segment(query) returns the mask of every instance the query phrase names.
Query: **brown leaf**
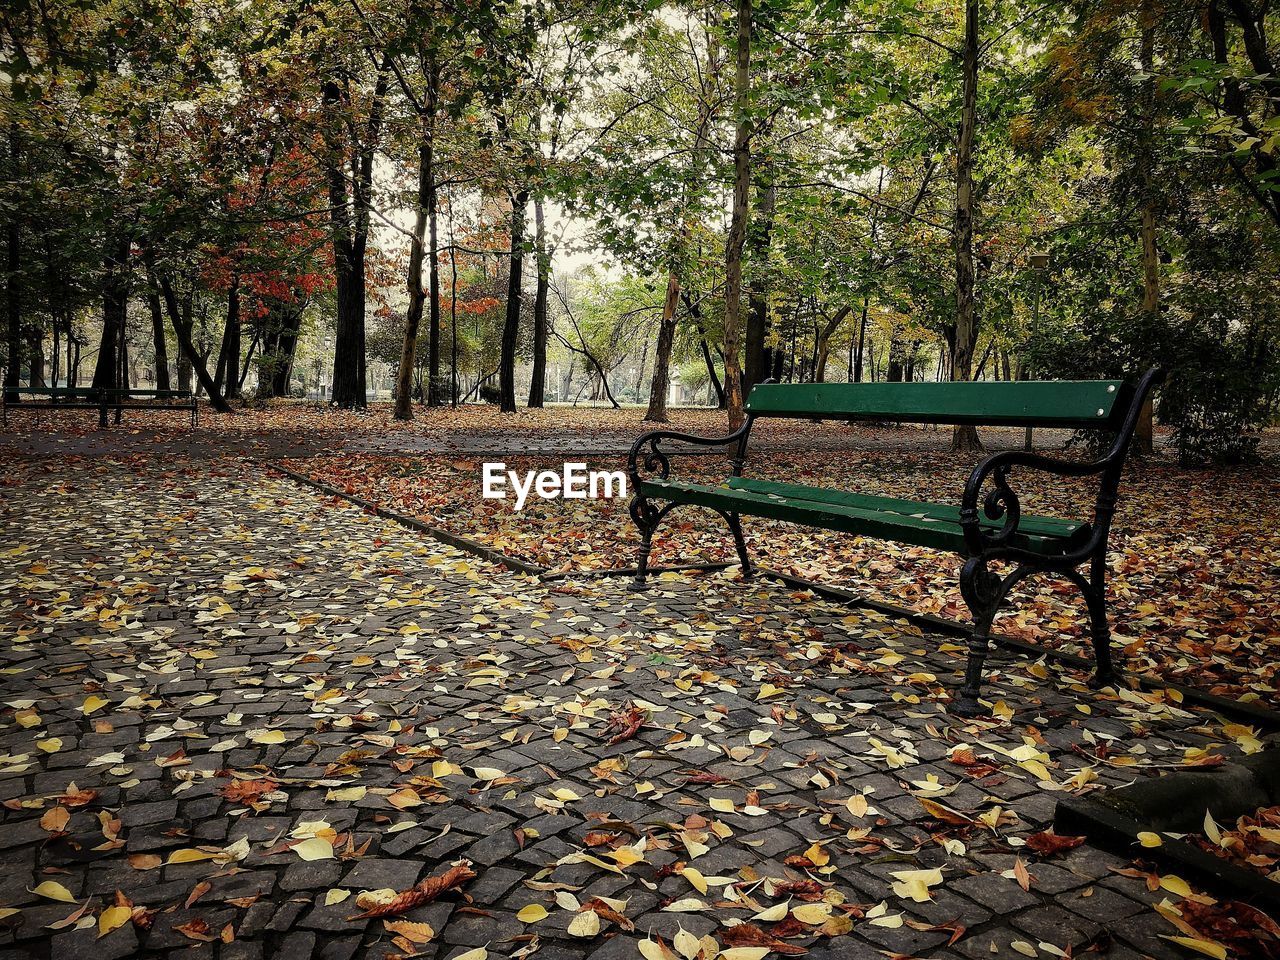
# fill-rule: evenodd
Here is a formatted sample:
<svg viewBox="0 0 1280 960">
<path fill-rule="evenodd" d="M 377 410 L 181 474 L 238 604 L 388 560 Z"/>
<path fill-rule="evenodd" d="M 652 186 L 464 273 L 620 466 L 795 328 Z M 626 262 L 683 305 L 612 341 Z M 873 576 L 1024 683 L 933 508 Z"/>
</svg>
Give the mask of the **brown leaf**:
<svg viewBox="0 0 1280 960">
<path fill-rule="evenodd" d="M 775 937 L 752 924 L 746 922 L 721 930 L 721 937 L 727 945 L 737 947 L 764 947 L 780 955 L 791 956 L 805 955 L 807 951 L 804 947 L 786 942 Z M 804 932 L 809 932 L 807 927 Z"/>
<path fill-rule="evenodd" d="M 230 802 L 250 805 L 261 802 L 262 795 L 277 791 L 279 786 L 277 782 L 267 779 L 262 780 L 236 780 L 224 785 L 220 791 L 221 795 Z"/>
<path fill-rule="evenodd" d="M 808 902 L 814 902 L 823 898 L 824 887 L 818 881 L 810 879 L 787 881 L 775 884 L 773 888 L 773 895 L 778 898 L 791 897 Z"/>
<path fill-rule="evenodd" d="M 1072 849 L 1084 843 L 1086 839 L 1084 836 L 1060 836 L 1050 832 L 1046 831 L 1030 835 L 1026 841 L 1026 846 L 1043 857 L 1051 856 L 1064 851 Z"/>
<path fill-rule="evenodd" d="M 619 731 L 608 741 L 608 745 L 614 745 L 634 738 L 647 720 L 649 715 L 648 711 L 639 707 L 632 701 L 628 701 L 623 710 L 613 712 L 606 728 L 606 732 L 613 730 Z"/>
<path fill-rule="evenodd" d="M 98 790 L 73 789 L 69 786 L 67 792 L 58 797 L 58 803 L 71 808 L 88 805 L 98 798 Z"/>
<path fill-rule="evenodd" d="M 40 818 L 40 824 L 42 828 L 51 833 L 60 833 L 64 831 L 70 819 L 70 812 L 64 806 L 57 806 L 46 811 Z"/>
<path fill-rule="evenodd" d="M 1021 858 L 1017 858 L 1013 869 L 1017 881 L 1024 891 L 1029 891 L 1032 878 L 1028 871 L 1025 863 Z"/>
<path fill-rule="evenodd" d="M 184 904 L 185 908 L 189 908 L 198 900 L 212 889 L 212 885 L 207 881 L 202 881 L 194 886 Z"/>
<path fill-rule="evenodd" d="M 396 897 L 386 904 L 374 907 L 364 913 L 348 918 L 352 920 L 382 917 L 400 914 L 416 907 L 430 903 L 446 892 L 462 886 L 476 876 L 469 862 L 465 860 L 451 866 L 444 873 L 426 878 L 414 886 L 398 893 Z"/>
<path fill-rule="evenodd" d="M 176 925 L 172 928 L 188 938 L 202 942 L 212 942 L 218 938 L 213 934 L 207 922 L 199 917 L 181 925 Z"/>
<path fill-rule="evenodd" d="M 594 912 L 599 916 L 616 924 L 625 931 L 633 931 L 635 927 L 633 922 L 624 915 L 615 910 L 598 898 L 592 898 L 582 905 L 581 910 Z"/>
</svg>

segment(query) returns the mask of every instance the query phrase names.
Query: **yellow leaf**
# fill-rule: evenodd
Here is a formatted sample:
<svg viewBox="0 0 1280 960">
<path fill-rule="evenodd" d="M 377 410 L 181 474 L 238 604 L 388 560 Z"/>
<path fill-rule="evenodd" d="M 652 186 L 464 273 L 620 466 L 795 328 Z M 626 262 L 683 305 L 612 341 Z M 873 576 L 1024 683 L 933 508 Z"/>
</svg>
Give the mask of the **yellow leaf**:
<svg viewBox="0 0 1280 960">
<path fill-rule="evenodd" d="M 1219 846 L 1223 846 L 1223 837 L 1220 828 L 1213 818 L 1210 812 L 1206 809 L 1203 827 L 1206 835 L 1210 841 Z"/>
<path fill-rule="evenodd" d="M 638 949 L 644 960 L 678 960 L 676 955 L 662 944 L 651 939 L 647 939 L 639 942 Z"/>
<path fill-rule="evenodd" d="M 601 928 L 600 916 L 593 911 L 588 910 L 577 914 L 568 926 L 567 931 L 570 936 L 582 938 L 591 938 L 598 935 Z"/>
<path fill-rule="evenodd" d="M 177 864 L 198 862 L 212 859 L 214 853 L 193 848 L 184 848 L 175 851 L 170 854 L 166 862 L 169 864 Z"/>
<path fill-rule="evenodd" d="M 332 888 L 326 892 L 324 903 L 327 907 L 344 901 L 349 898 L 350 894 L 349 890 L 338 888 Z"/>
<path fill-rule="evenodd" d="M 1175 875 L 1164 875 L 1159 878 L 1160 887 L 1181 897 L 1191 897 L 1192 891 L 1188 883 L 1181 878 Z"/>
<path fill-rule="evenodd" d="M 38 896 L 55 901 L 67 903 L 76 903 L 75 899 L 67 888 L 56 881 L 46 880 L 30 891 Z"/>
<path fill-rule="evenodd" d="M 403 920 L 384 920 L 384 927 L 390 932 L 406 939 L 415 944 L 425 944 L 433 940 L 436 934 L 434 929 L 428 923 Z"/>
<path fill-rule="evenodd" d="M 527 924 L 537 923 L 544 919 L 548 916 L 548 912 L 545 907 L 539 904 L 531 904 L 522 908 L 516 915 L 518 920 Z"/>
<path fill-rule="evenodd" d="M 358 786 L 329 790 L 326 795 L 326 801 L 352 802 L 359 801 L 365 797 L 367 790 L 366 786 L 360 785 Z"/>
<path fill-rule="evenodd" d="M 1149 848 L 1154 848 L 1162 846 L 1163 840 L 1157 833 L 1146 831 L 1137 833 L 1137 838 L 1142 847 Z"/>
<path fill-rule="evenodd" d="M 99 710 L 109 703 L 106 699 L 97 695 L 92 695 L 86 698 L 81 708 L 81 712 L 87 716 Z"/>
<path fill-rule="evenodd" d="M 334 849 L 332 844 L 327 840 L 320 837 L 312 837 L 294 845 L 291 849 L 304 861 L 314 861 L 334 858 Z"/>
<path fill-rule="evenodd" d="M 280 730 L 266 730 L 264 731 L 257 731 L 250 734 L 249 739 L 255 743 L 267 745 L 281 744 L 285 742 L 286 737 L 284 731 Z"/>
<path fill-rule="evenodd" d="M 815 842 L 805 851 L 804 855 L 810 862 L 819 867 L 827 865 L 831 859 L 821 844 Z"/>
<path fill-rule="evenodd" d="M 486 947 L 478 947 L 451 958 L 451 960 L 487 960 L 488 956 Z"/>
<path fill-rule="evenodd" d="M 859 818 L 865 817 L 869 809 L 869 804 L 864 794 L 854 794 L 846 803 L 846 807 L 852 816 Z"/>
<path fill-rule="evenodd" d="M 704 877 L 698 869 L 686 866 L 680 872 L 691 885 L 700 893 L 704 895 L 708 892 L 708 885 Z"/>
<path fill-rule="evenodd" d="M 784 919 L 787 915 L 789 908 L 789 901 L 771 906 L 759 912 L 752 917 L 753 920 L 759 920 L 767 922 L 778 922 Z"/>
<path fill-rule="evenodd" d="M 479 780 L 489 781 L 499 779 L 506 776 L 505 772 L 496 768 L 488 767 L 473 767 L 472 769 L 476 779 Z"/>
<path fill-rule="evenodd" d="M 811 924 L 823 924 L 830 915 L 831 909 L 830 904 L 820 902 L 818 903 L 806 904 L 792 908 L 791 913 L 800 922 Z"/>
<path fill-rule="evenodd" d="M 103 910 L 98 919 L 98 937 L 100 938 L 119 928 L 129 921 L 132 915 L 132 909 L 129 907 L 116 905 Z"/>
<path fill-rule="evenodd" d="M 54 753 L 60 750 L 62 746 L 62 739 L 55 737 L 42 740 L 36 741 L 36 747 L 47 753 Z"/>
<path fill-rule="evenodd" d="M 698 955 L 701 949 L 701 943 L 698 937 L 681 927 L 673 938 L 672 945 L 678 953 L 688 960 L 694 960 Z"/>
<path fill-rule="evenodd" d="M 893 890 L 896 895 L 921 903 L 931 900 L 930 887 L 935 886 L 942 883 L 943 879 L 940 869 L 935 868 L 919 870 L 896 871 L 891 874 L 897 881 L 893 885 Z"/>
<path fill-rule="evenodd" d="M 709 802 L 710 807 L 717 812 L 727 813 L 731 813 L 735 811 L 735 806 L 732 798 L 722 797 L 712 797 Z"/>
<path fill-rule="evenodd" d="M 616 861 L 618 865 L 624 868 L 644 860 L 643 852 L 636 849 L 634 845 L 624 846 L 609 854 Z"/>
<path fill-rule="evenodd" d="M 387 797 L 388 803 L 394 807 L 403 810 L 421 805 L 423 801 L 419 795 L 411 787 L 403 787 Z"/>
<path fill-rule="evenodd" d="M 765 699 L 769 697 L 775 696 L 783 692 L 783 688 L 780 688 L 770 683 L 763 683 L 756 698 L 757 701 Z"/>
</svg>

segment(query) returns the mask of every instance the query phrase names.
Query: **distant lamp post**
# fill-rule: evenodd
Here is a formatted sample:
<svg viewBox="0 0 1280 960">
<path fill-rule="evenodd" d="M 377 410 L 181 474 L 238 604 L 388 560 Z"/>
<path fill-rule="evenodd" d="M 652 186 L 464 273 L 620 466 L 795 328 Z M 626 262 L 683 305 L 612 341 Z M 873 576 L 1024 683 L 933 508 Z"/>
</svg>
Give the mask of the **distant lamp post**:
<svg viewBox="0 0 1280 960">
<path fill-rule="evenodd" d="M 1031 339 L 1039 334 L 1040 320 L 1040 302 L 1044 277 L 1050 264 L 1050 254 L 1046 251 L 1037 251 L 1030 254 L 1029 260 L 1032 270 L 1032 298 Z M 1029 426 L 1025 430 L 1024 449 L 1030 452 L 1033 448 L 1033 429 Z M 1032 374 L 1030 362 L 1024 362 L 1023 366 L 1024 376 L 1030 378 Z"/>
</svg>

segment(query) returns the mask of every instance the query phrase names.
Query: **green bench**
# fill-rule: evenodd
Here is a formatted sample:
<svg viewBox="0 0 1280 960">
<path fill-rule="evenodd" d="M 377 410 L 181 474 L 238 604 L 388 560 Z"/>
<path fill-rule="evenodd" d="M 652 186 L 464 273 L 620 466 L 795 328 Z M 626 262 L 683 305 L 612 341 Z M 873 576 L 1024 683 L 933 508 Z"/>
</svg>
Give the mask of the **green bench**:
<svg viewBox="0 0 1280 960">
<path fill-rule="evenodd" d="M 723 438 L 704 438 L 662 429 L 642 435 L 631 448 L 628 465 L 633 494 L 629 510 L 641 537 L 634 587 L 645 589 L 653 534 L 669 511 L 684 505 L 707 508 L 721 515 L 731 531 L 744 574 L 750 577 L 751 565 L 742 532 L 741 517 L 751 516 L 955 552 L 963 558 L 958 584 L 973 617 L 964 682 L 949 709 L 961 717 L 983 713 L 978 701 L 991 624 L 1007 593 L 1021 580 L 1036 573 L 1058 573 L 1080 587 L 1088 607 L 1096 664 L 1095 685 L 1115 682 L 1106 614 L 1106 553 L 1121 473 L 1142 407 L 1164 374 L 1153 368 L 1135 386 L 1119 381 L 810 384 L 759 384 L 749 393 L 743 427 Z M 1003 451 L 987 457 L 972 471 L 958 503 L 916 501 L 742 476 L 753 422 L 762 418 L 822 419 L 1107 430 L 1115 434 L 1106 454 L 1094 461 L 1075 462 L 1019 451 Z M 1093 517 L 1077 520 L 1025 515 L 1008 479 L 1013 468 L 1027 468 L 1067 477 L 1096 477 L 1097 489 Z M 671 476 L 669 455 L 684 452 L 663 446 L 669 441 L 695 447 L 728 447 L 732 471 L 723 483 L 713 486 L 679 481 Z M 989 569 L 993 562 L 1013 564 L 1012 571 L 1000 575 Z M 1087 576 L 1077 568 L 1088 564 Z"/>
<path fill-rule="evenodd" d="M 192 428 L 198 426 L 198 406 L 196 398 L 190 391 L 167 389 L 102 388 L 84 387 L 19 387 L 6 389 L 0 388 L 3 403 L 0 407 L 0 422 L 6 425 L 9 409 L 44 410 L 97 410 L 99 414 L 99 426 L 105 428 L 108 423 L 108 411 L 115 411 L 119 423 L 122 410 L 177 410 L 190 411 Z M 16 394 L 18 401 L 10 403 L 9 397 Z"/>
</svg>

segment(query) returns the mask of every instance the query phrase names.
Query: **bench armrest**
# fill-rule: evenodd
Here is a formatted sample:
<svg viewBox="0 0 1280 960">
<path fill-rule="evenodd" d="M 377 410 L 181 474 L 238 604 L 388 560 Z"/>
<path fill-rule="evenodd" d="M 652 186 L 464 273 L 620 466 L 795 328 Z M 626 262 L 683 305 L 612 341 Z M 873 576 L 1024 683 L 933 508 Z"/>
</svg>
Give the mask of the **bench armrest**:
<svg viewBox="0 0 1280 960">
<path fill-rule="evenodd" d="M 634 491 L 642 481 L 641 470 L 660 479 L 667 479 L 670 474 L 669 455 L 682 453 L 678 450 L 670 451 L 661 449 L 660 442 L 669 440 L 696 446 L 721 446 L 738 443 L 736 458 L 739 466 L 750 430 L 749 418 L 739 429 L 724 437 L 709 438 L 668 430 L 651 431 L 641 435 L 633 444 L 628 455 L 628 475 Z"/>
<path fill-rule="evenodd" d="M 1008 475 L 1013 466 L 1025 467 L 1064 476 L 1078 477 L 1101 474 L 1113 465 L 1111 455 L 1100 460 L 1083 462 L 1058 459 L 1023 451 L 1001 451 L 986 458 L 973 470 L 964 489 L 959 517 L 968 550 L 974 556 L 990 549 L 1005 547 L 1017 531 L 1020 518 L 1020 502 L 1008 482 Z M 982 512 L 990 520 L 1004 519 L 1004 525 L 998 530 L 982 529 L 977 504 L 988 479 L 993 480 L 993 486 L 982 499 Z"/>
</svg>

